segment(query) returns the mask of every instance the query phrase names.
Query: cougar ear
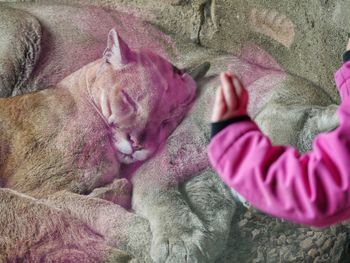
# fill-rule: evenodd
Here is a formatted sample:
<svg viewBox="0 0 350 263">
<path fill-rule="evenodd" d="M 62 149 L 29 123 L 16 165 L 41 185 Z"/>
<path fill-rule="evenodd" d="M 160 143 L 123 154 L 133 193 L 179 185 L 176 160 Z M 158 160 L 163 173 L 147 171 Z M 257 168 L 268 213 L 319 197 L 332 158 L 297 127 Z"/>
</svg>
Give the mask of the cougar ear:
<svg viewBox="0 0 350 263">
<path fill-rule="evenodd" d="M 116 30 L 114 28 L 109 31 L 108 38 L 107 47 L 103 55 L 106 60 L 106 62 L 112 64 L 116 69 L 120 68 L 129 63 L 132 57 L 132 52 L 127 45 L 118 34 Z"/>
</svg>

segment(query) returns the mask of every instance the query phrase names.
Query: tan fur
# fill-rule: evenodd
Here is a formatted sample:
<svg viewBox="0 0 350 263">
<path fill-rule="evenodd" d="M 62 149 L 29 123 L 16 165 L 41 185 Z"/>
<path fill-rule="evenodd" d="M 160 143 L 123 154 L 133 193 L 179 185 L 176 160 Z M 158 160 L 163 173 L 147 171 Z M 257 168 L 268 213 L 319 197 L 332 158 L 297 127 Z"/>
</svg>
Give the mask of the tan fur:
<svg viewBox="0 0 350 263">
<path fill-rule="evenodd" d="M 148 158 L 165 139 L 183 117 L 193 98 L 195 85 L 186 73 L 181 76 L 175 73 L 170 63 L 160 57 L 149 52 L 133 53 L 119 37 L 114 29 L 110 31 L 108 45 L 108 56 L 91 63 L 67 77 L 56 86 L 46 90 L 13 98 L 3 99 L 0 108 L 0 117 L 2 124 L 0 139 L 2 145 L 8 145 L 9 151 L 1 164 L 2 168 L 1 175 L 2 187 L 7 187 L 40 198 L 61 190 L 67 190 L 77 193 L 90 193 L 94 188 L 107 184 L 119 176 L 119 167 L 121 162 L 131 162 Z M 125 64 L 120 64 L 121 56 L 125 56 Z M 167 120 L 167 125 L 163 125 L 163 120 Z"/>
<path fill-rule="evenodd" d="M 196 180 L 190 180 L 179 193 L 177 189 L 182 180 L 177 181 L 164 167 L 155 176 L 147 167 L 138 174 L 134 205 L 135 213 L 131 213 L 116 204 L 97 199 L 101 197 L 120 204 L 125 195 L 130 198 L 131 193 L 120 184 L 118 178 L 119 166 L 126 156 L 117 150 L 127 150 L 127 144 L 116 145 L 116 141 L 129 138 L 147 150 L 154 151 L 177 126 L 193 99 L 192 81 L 174 74 L 172 66 L 163 59 L 145 52 L 136 63 L 131 63 L 140 74 L 132 75 L 126 88 L 140 114 L 113 114 L 112 105 L 117 103 L 115 112 L 121 110 L 118 105 L 125 104 L 123 100 L 111 101 L 120 94 L 121 81 L 115 72 L 127 73 L 128 67 L 123 68 L 123 62 L 100 67 L 105 60 L 98 60 L 81 69 L 50 89 L 6 100 L 3 106 L 1 146 L 6 156 L 2 162 L 1 171 L 7 171 L 1 182 L 3 187 L 11 187 L 17 191 L 0 188 L 15 201 L 12 206 L 3 203 L 5 210 L 27 223 L 24 211 L 30 210 L 33 222 L 40 222 L 44 227 L 42 232 L 38 229 L 23 233 L 21 224 L 11 224 L 12 217 L 5 215 L 1 219 L 17 235 L 29 240 L 34 231 L 38 235 L 46 235 L 45 228 L 57 217 L 53 228 L 64 229 L 65 216 L 77 223 L 72 226 L 76 231 L 83 226 L 94 231 L 95 246 L 106 245 L 122 249 L 145 262 L 153 262 L 149 254 L 152 250 L 153 260 L 178 262 L 184 258 L 211 262 L 221 253 L 229 233 L 228 228 L 235 210 L 227 190 L 211 171 L 203 170 L 206 162 L 204 148 L 208 138 L 196 128 L 192 132 L 200 146 L 191 147 L 191 140 L 183 141 L 182 134 L 192 127 L 188 121 L 171 141 L 170 146 L 175 148 L 170 160 L 175 160 L 180 166 L 183 161 L 192 166 L 187 169 L 176 171 L 186 180 L 197 174 Z M 57 14 L 70 18 L 80 8 L 56 7 L 34 7 L 24 6 L 26 10 L 40 17 L 53 13 L 58 15 L 44 17 L 45 24 L 60 41 L 49 43 L 56 48 L 45 52 L 41 58 L 54 54 L 34 75 L 33 79 L 48 80 L 57 79 L 86 58 L 85 53 L 75 54 L 70 48 L 70 40 L 59 35 L 72 26 Z M 27 242 L 22 249 L 33 255 L 40 254 L 53 244 Z M 176 159 L 177 148 L 181 150 L 192 147 L 189 155 L 201 152 L 199 163 L 184 156 Z M 16 239 L 6 233 L 0 239 L 10 251 L 16 245 Z M 91 253 L 82 249 L 82 258 L 104 256 L 97 248 Z M 28 90 L 22 85 L 20 90 L 14 90 L 11 94 L 20 94 Z M 58 251 L 65 238 L 64 234 L 55 245 Z M 23 206 L 23 198 L 32 200 L 32 206 Z M 60 209 L 59 214 L 43 212 L 42 205 L 49 211 Z M 175 245 L 175 249 L 163 250 L 165 244 Z M 78 36 L 85 36 L 78 31 L 76 42 L 86 43 Z M 201 121 L 201 126 L 207 134 L 208 125 Z M 19 46 L 15 43 L 8 43 L 8 47 Z M 20 45 L 19 50 L 26 50 L 26 45 Z M 209 99 L 203 96 L 199 104 Z M 148 218 L 139 217 L 136 213 L 141 213 Z M 103 185 L 113 180 L 112 185 Z M 138 81 L 139 76 L 147 77 Z M 158 160 L 161 164 L 163 153 Z M 56 31 L 58 23 L 61 27 Z"/>
<path fill-rule="evenodd" d="M 83 85 L 85 77 L 84 72 L 94 65 L 92 64 L 83 69 L 57 87 L 23 96 L 6 99 L 2 99 L 0 108 L 1 130 L 1 145 L 9 147 L 8 153 L 1 164 L 2 187 L 10 188 L 37 197 L 42 197 L 64 189 L 80 193 L 88 192 L 101 183 L 95 178 L 111 169 L 118 172 L 118 163 L 115 158 L 109 154 L 112 150 L 108 136 L 108 132 L 103 121 L 96 111 L 92 109 L 87 99 L 78 98 L 85 95 L 87 87 Z M 89 158 L 97 157 L 101 160 L 98 164 L 91 164 Z M 69 90 L 70 85 L 75 87 L 73 92 Z M 88 148 L 90 152 L 85 155 L 84 150 Z M 80 136 L 67 136 L 67 135 L 79 134 Z M 82 161 L 86 166 L 79 165 Z M 84 119 L 89 121 L 80 121 Z"/>
<path fill-rule="evenodd" d="M 0 224 L 5 227 L 0 227 L 0 262 L 77 262 L 81 263 L 90 262 L 130 262 L 130 256 L 110 246 L 103 236 L 99 234 L 90 226 L 86 224 L 64 211 L 42 201 L 37 200 L 9 189 L 0 189 L 0 207 L 1 211 Z M 14 209 L 7 209 L 11 207 Z"/>
</svg>

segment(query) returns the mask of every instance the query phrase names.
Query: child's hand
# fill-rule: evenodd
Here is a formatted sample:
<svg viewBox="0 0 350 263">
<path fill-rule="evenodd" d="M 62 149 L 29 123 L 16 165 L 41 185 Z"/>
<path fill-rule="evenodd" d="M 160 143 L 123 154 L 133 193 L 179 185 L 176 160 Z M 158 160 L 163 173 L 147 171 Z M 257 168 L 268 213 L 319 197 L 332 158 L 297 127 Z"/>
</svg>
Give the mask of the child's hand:
<svg viewBox="0 0 350 263">
<path fill-rule="evenodd" d="M 220 77 L 221 81 L 221 86 L 217 90 L 214 108 L 211 121 L 216 122 L 223 121 L 235 117 L 247 115 L 248 93 L 239 80 L 239 79 L 228 72 L 224 73 L 221 73 Z"/>
<path fill-rule="evenodd" d="M 349 51 L 350 49 L 350 38 L 349 38 L 347 46 L 346 51 Z"/>
</svg>

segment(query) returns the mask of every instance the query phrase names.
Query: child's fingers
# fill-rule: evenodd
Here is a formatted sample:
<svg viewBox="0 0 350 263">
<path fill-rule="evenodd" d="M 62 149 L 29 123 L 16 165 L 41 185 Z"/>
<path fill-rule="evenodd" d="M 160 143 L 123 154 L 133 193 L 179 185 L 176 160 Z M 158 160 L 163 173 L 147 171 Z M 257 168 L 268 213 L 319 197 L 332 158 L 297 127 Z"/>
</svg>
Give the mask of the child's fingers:
<svg viewBox="0 0 350 263">
<path fill-rule="evenodd" d="M 222 87 L 221 86 L 217 88 L 216 93 L 214 105 L 213 112 L 211 120 L 212 122 L 216 122 L 221 120 L 227 108 L 226 103 L 225 101 Z"/>
<path fill-rule="evenodd" d="M 238 99 L 238 104 L 237 108 L 243 109 L 241 108 L 246 108 L 248 103 L 248 96 L 249 98 L 248 92 L 243 85 L 239 79 L 235 76 L 234 75 L 233 81 L 236 92 Z"/>
<path fill-rule="evenodd" d="M 346 50 L 349 51 L 350 49 L 350 40 L 349 38 Z"/>
<path fill-rule="evenodd" d="M 215 104 L 215 108 L 219 111 L 217 112 L 221 112 L 223 109 L 227 108 L 225 99 L 224 98 L 223 90 L 221 86 L 217 88 L 216 93 Z"/>
<path fill-rule="evenodd" d="M 240 101 L 240 106 L 239 104 L 240 109 L 242 109 L 246 110 L 248 105 L 249 97 L 248 91 L 244 88 L 243 87 L 242 94 Z"/>
<path fill-rule="evenodd" d="M 243 88 L 240 82 L 237 77 L 234 76 L 233 79 L 233 84 L 238 98 L 240 98 L 242 94 Z"/>
<path fill-rule="evenodd" d="M 220 75 L 224 96 L 226 103 L 227 107 L 230 109 L 236 109 L 238 105 L 237 100 L 235 89 L 232 82 L 232 78 L 229 73 L 224 73 Z"/>
</svg>

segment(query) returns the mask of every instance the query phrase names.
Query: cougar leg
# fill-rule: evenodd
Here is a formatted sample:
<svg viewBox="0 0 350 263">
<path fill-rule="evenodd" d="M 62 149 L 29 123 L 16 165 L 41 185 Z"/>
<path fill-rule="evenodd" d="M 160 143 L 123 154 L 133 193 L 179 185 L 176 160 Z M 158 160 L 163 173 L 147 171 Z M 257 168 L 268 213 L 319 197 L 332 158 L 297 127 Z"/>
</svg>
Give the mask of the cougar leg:
<svg viewBox="0 0 350 263">
<path fill-rule="evenodd" d="M 33 198 L 21 193 L 5 188 L 0 188 L 0 224 L 7 227 L 0 227 L 0 262 L 76 262 L 80 263 L 91 262 L 113 262 L 126 263 L 131 259 L 129 255 L 109 245 L 103 235 L 84 222 L 68 212 L 55 206 Z"/>
<path fill-rule="evenodd" d="M 75 194 L 65 191 L 61 191 L 49 197 L 49 198 L 46 202 L 70 213 L 95 230 L 103 236 L 109 246 L 118 248 L 129 253 L 135 257 L 144 260 L 146 263 L 151 261 L 149 255 L 151 235 L 150 228 L 147 220 L 128 211 L 122 207 L 109 201 L 104 200 L 97 198 Z"/>
</svg>

